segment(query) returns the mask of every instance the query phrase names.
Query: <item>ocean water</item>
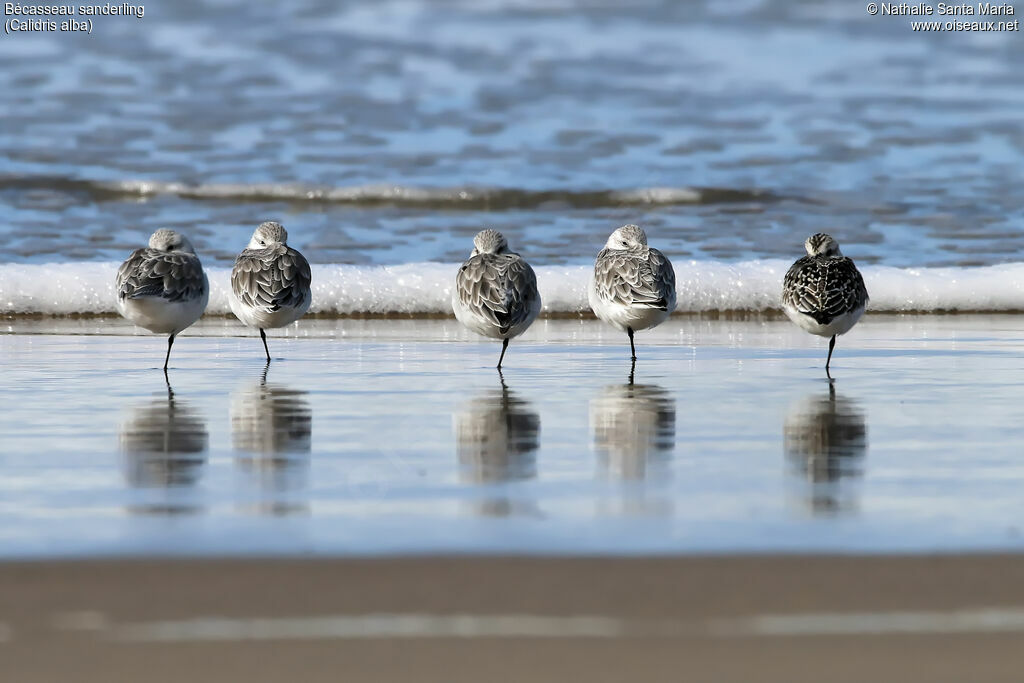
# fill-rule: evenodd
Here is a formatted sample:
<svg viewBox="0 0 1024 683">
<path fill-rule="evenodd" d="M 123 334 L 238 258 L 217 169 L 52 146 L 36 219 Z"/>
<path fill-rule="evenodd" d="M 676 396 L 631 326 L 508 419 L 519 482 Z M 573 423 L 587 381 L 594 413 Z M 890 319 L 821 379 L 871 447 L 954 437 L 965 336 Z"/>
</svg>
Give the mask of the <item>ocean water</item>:
<svg viewBox="0 0 1024 683">
<path fill-rule="evenodd" d="M 1024 71 L 1020 33 L 913 33 L 906 17 L 871 16 L 847 0 L 710 2 L 543 0 L 302 0 L 286 3 L 187 0 L 146 6 L 145 18 L 98 17 L 92 36 L 21 32 L 0 42 L 0 556 L 214 553 L 907 551 L 1021 548 L 1020 392 L 1024 327 L 1024 311 Z M 210 314 L 176 342 L 168 385 L 159 371 L 165 342 L 111 315 L 116 265 L 162 226 L 189 234 L 211 276 Z M 631 379 L 622 336 L 583 317 L 588 268 L 610 231 L 627 222 L 641 224 L 676 267 L 681 315 L 639 338 L 641 359 Z M 511 346 L 504 378 L 493 371 L 498 348 L 473 337 L 448 316 L 453 272 L 481 227 L 498 228 L 536 268 L 547 315 Z M 314 266 L 314 316 L 270 336 L 275 362 L 265 372 L 259 340 L 226 315 L 227 270 L 259 221 L 279 219 Z M 823 380 L 824 343 L 774 316 L 783 274 L 809 233 L 830 231 L 861 267 L 872 298 L 869 315 L 838 344 L 832 385 Z"/>
<path fill-rule="evenodd" d="M 162 337 L 132 335 L 132 327 L 116 320 L 19 320 L 0 337 L 0 434 L 0 558 L 122 554 L 336 554 L 450 552 L 628 553 L 763 552 L 898 552 L 1024 549 L 1019 386 L 1024 382 L 1024 323 L 1020 316 L 871 316 L 838 342 L 829 385 L 823 374 L 826 345 L 783 320 L 706 320 L 679 317 L 637 337 L 639 360 L 631 379 L 627 338 L 593 320 L 542 320 L 510 345 L 502 376 L 493 368 L 501 346 L 474 337 L 450 320 L 306 320 L 297 332 L 270 334 L 273 363 L 265 369 L 260 339 L 226 318 L 204 322 L 178 339 L 165 385 Z"/>
<path fill-rule="evenodd" d="M 778 0 L 608 3 L 579 0 L 349 1 L 304 0 L 268 5 L 231 0 L 187 1 L 147 5 L 144 18 L 99 18 L 91 36 L 23 32 L 0 42 L 0 229 L 3 264 L 121 260 L 159 226 L 186 231 L 208 266 L 227 266 L 259 221 L 274 218 L 286 224 L 294 243 L 315 263 L 373 265 L 460 261 L 468 253 L 471 236 L 482 227 L 499 228 L 534 265 L 577 265 L 591 260 L 611 230 L 627 221 L 643 224 L 656 245 L 678 261 L 727 263 L 796 258 L 808 233 L 831 230 L 857 262 L 903 268 L 984 266 L 1015 262 L 1024 245 L 1022 193 L 1024 46 L 1017 33 L 912 33 L 907 17 L 869 16 L 859 3 Z"/>
</svg>

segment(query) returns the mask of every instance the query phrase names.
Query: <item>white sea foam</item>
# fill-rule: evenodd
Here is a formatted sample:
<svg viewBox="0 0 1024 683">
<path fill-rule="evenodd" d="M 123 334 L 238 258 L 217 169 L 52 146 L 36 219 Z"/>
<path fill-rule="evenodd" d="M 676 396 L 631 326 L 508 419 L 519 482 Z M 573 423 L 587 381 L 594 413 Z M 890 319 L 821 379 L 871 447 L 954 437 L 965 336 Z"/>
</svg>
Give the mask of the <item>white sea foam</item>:
<svg viewBox="0 0 1024 683">
<path fill-rule="evenodd" d="M 1024 262 L 985 267 L 908 269 L 866 265 L 862 270 L 871 298 L 869 310 L 888 312 L 973 311 L 1024 311 Z M 391 266 L 313 265 L 313 313 L 338 314 L 451 314 L 450 300 L 457 264 L 410 263 Z M 114 313 L 114 281 L 118 263 L 72 262 L 49 264 L 0 264 L 0 312 L 57 315 Z M 747 311 L 778 310 L 782 278 L 790 263 L 776 259 L 731 263 L 711 261 L 677 261 L 678 312 Z M 579 265 L 535 267 L 546 313 L 572 313 L 589 311 L 585 292 L 591 267 Z M 207 269 L 211 287 L 208 314 L 228 314 L 229 268 L 213 267 Z"/>
</svg>

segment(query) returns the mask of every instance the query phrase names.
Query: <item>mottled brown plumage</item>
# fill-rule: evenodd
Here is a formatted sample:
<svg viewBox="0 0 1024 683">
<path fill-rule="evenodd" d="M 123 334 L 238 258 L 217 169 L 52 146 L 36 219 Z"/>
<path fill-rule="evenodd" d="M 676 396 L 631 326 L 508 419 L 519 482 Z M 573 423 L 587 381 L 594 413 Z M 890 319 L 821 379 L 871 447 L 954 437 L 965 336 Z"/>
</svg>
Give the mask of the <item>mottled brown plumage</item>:
<svg viewBox="0 0 1024 683">
<path fill-rule="evenodd" d="M 311 273 L 309 264 L 300 253 L 284 244 L 274 244 L 264 249 L 244 249 L 237 258 L 231 276 L 233 294 L 246 306 L 268 312 L 275 312 L 285 307 L 300 308 L 305 304 L 310 296 Z"/>
<path fill-rule="evenodd" d="M 806 256 L 797 260 L 784 276 L 782 302 L 784 311 L 793 322 L 811 334 L 830 338 L 829 349 L 825 364 L 826 374 L 830 378 L 830 363 L 837 337 L 850 331 L 864 313 L 869 297 L 862 277 L 852 260 L 842 255 L 838 243 L 828 234 L 818 233 L 805 240 Z"/>
<path fill-rule="evenodd" d="M 169 252 L 151 248 L 142 248 L 134 251 L 119 268 L 116 283 L 118 297 L 122 300 L 146 297 L 157 297 L 171 302 L 189 301 L 202 297 L 206 286 L 201 264 L 196 254 L 181 251 Z"/>
<path fill-rule="evenodd" d="M 667 311 L 675 299 L 675 275 L 671 264 L 660 250 L 648 247 L 643 250 L 616 250 L 605 248 L 600 251 L 595 262 L 594 286 L 597 294 L 603 301 L 624 306 L 645 306 Z"/>
<path fill-rule="evenodd" d="M 839 316 L 866 306 L 868 295 L 862 276 L 851 259 L 843 256 L 805 256 L 794 263 L 784 278 L 783 303 L 812 318 L 820 325 L 827 325 Z"/>
<path fill-rule="evenodd" d="M 137 325 L 153 332 L 168 334 L 168 347 L 163 369 L 166 373 L 175 336 L 198 320 L 208 303 L 209 286 L 200 262 L 188 238 L 173 230 L 162 228 L 152 234 L 147 248 L 135 250 L 119 268 L 116 279 L 117 306 L 120 313 Z"/>
<path fill-rule="evenodd" d="M 501 335 L 506 335 L 514 328 L 528 322 L 538 298 L 536 276 L 531 266 L 517 254 L 510 252 L 497 253 L 481 253 L 471 257 L 459 269 L 456 280 L 456 292 L 463 306 L 499 328 Z"/>
<path fill-rule="evenodd" d="M 452 296 L 453 312 L 461 324 L 480 335 L 502 340 L 502 349 L 497 366 L 500 371 L 509 340 L 526 331 L 539 314 L 542 305 L 534 271 L 524 259 L 508 249 L 508 243 L 500 232 L 485 228 L 474 237 L 474 248 L 469 258 L 458 270 Z"/>
</svg>

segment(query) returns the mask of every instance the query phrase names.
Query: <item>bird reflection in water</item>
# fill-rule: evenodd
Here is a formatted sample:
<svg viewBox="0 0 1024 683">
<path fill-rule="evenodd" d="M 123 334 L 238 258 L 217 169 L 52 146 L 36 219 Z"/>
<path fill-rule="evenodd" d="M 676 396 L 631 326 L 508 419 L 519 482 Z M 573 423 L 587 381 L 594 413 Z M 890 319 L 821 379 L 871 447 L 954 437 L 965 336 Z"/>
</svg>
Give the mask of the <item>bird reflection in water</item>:
<svg viewBox="0 0 1024 683">
<path fill-rule="evenodd" d="M 126 479 L 131 486 L 159 496 L 160 500 L 146 500 L 140 504 L 129 505 L 128 511 L 136 514 L 167 515 L 195 514 L 202 509 L 189 499 L 188 493 L 200 479 L 205 462 L 209 439 L 206 426 L 200 415 L 185 402 L 177 398 L 168 382 L 166 395 L 140 404 L 131 411 L 120 430 L 120 448 L 124 459 Z"/>
<path fill-rule="evenodd" d="M 499 371 L 500 388 L 483 392 L 462 406 L 454 415 L 454 428 L 457 446 L 457 456 L 463 481 L 483 485 L 493 485 L 534 479 L 536 475 L 536 452 L 539 447 L 540 418 L 528 402 L 519 398 L 508 389 L 503 377 Z M 511 498 L 503 488 L 502 494 L 483 499 L 475 509 L 479 515 L 499 517 L 515 515 L 537 516 L 538 512 L 531 503 Z"/>
<path fill-rule="evenodd" d="M 305 396 L 309 393 L 266 382 L 269 364 L 262 371 L 258 382 L 233 394 L 230 408 L 233 444 L 236 465 L 258 483 L 260 500 L 255 505 L 256 513 L 280 516 L 308 512 L 308 502 L 294 502 L 295 494 L 306 488 L 312 439 L 312 410 Z"/>
<path fill-rule="evenodd" d="M 632 371 L 627 383 L 606 386 L 590 403 L 590 423 L 601 470 L 607 478 L 628 482 L 664 483 L 668 478 L 668 464 L 675 447 L 676 407 L 674 399 L 668 391 L 658 385 L 634 383 Z M 651 499 L 643 489 L 627 491 L 627 505 L 623 511 L 632 514 L 667 514 L 669 505 L 668 499 Z"/>
<path fill-rule="evenodd" d="M 607 386 L 590 402 L 590 419 L 594 437 L 594 446 L 599 456 L 603 470 L 612 478 L 624 480 L 642 480 L 648 478 L 650 468 L 664 465 L 674 449 L 676 412 L 675 401 L 668 391 L 657 385 L 632 383 L 632 374 L 628 383 Z"/>
<path fill-rule="evenodd" d="M 813 513 L 829 515 L 847 512 L 855 507 L 854 493 L 849 485 L 850 478 L 861 476 L 868 443 L 865 415 L 855 402 L 836 396 L 835 383 L 830 381 L 828 395 L 809 396 L 798 402 L 786 417 L 784 425 L 784 447 L 787 459 L 795 469 L 809 484 L 806 501 Z"/>
</svg>

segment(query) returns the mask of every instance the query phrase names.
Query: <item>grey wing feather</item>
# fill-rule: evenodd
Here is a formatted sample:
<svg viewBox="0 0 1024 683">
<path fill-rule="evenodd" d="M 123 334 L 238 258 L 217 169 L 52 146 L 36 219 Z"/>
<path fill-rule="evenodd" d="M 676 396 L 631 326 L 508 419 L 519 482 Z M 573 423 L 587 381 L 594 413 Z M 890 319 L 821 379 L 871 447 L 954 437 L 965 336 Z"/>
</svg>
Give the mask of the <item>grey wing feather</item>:
<svg viewBox="0 0 1024 683">
<path fill-rule="evenodd" d="M 259 250 L 244 250 L 237 258 L 231 276 L 232 290 L 239 300 L 250 307 L 271 312 L 287 307 L 299 308 L 310 298 L 311 271 L 308 262 L 298 251 L 283 246 Z"/>
<path fill-rule="evenodd" d="M 627 306 L 636 305 L 667 310 L 675 298 L 675 274 L 670 261 L 659 250 L 650 248 L 644 256 L 636 253 L 604 249 L 599 254 L 595 264 L 595 285 L 599 294 L 603 299 Z"/>
<path fill-rule="evenodd" d="M 490 320 L 500 328 L 503 333 L 525 321 L 539 296 L 534 272 L 530 265 L 517 254 L 488 254 L 476 255 L 466 261 L 457 273 L 456 284 L 460 302 Z"/>
<path fill-rule="evenodd" d="M 817 258 L 806 256 L 795 262 L 784 277 L 783 303 L 813 318 L 820 324 L 827 324 L 839 315 L 856 309 L 867 304 L 869 297 L 862 277 L 852 260 L 846 257 L 832 258 Z"/>
<path fill-rule="evenodd" d="M 171 302 L 190 301 L 202 296 L 205 292 L 206 284 L 201 263 L 195 254 L 183 252 L 167 252 L 147 248 L 136 250 L 119 268 L 116 283 L 119 299 L 133 299 L 145 297 L 159 297 Z"/>
</svg>

